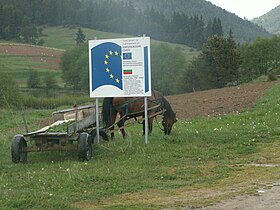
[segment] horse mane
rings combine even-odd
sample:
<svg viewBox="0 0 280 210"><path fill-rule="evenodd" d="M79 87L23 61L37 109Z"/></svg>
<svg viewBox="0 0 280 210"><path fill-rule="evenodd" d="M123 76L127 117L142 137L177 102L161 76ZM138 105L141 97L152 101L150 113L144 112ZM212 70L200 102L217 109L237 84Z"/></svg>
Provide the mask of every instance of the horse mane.
<svg viewBox="0 0 280 210"><path fill-rule="evenodd" d="M165 111L164 116L165 114L169 116L173 116L171 117L175 116L175 114L170 104L167 100L167 99L162 96L163 107L166 109L166 113Z"/></svg>
<svg viewBox="0 0 280 210"><path fill-rule="evenodd" d="M174 117L175 115L175 114L170 104L167 100L163 95L163 94L158 91L155 90L153 91L157 93L155 94L159 94L160 98L157 99L161 100L158 102L160 102L162 107L166 110L164 114L164 116L169 116Z"/></svg>

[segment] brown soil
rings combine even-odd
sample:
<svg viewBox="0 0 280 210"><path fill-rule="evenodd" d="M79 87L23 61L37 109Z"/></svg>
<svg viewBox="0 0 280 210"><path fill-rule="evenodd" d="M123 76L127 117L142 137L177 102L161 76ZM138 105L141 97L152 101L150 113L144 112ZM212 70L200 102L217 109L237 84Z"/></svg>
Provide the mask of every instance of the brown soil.
<svg viewBox="0 0 280 210"><path fill-rule="evenodd" d="M172 107L177 114L178 119L190 119L194 117L203 116L208 117L212 117L230 113L237 113L249 108L253 107L258 99L264 94L266 90L272 87L275 82L266 82L268 83L254 84L250 84L211 90L189 93L179 95L169 96L166 97L169 102L170 102Z"/></svg>
<svg viewBox="0 0 280 210"><path fill-rule="evenodd" d="M32 60L37 62L41 62L43 65L38 66L37 68L50 69L58 70L59 69L60 59L64 51L59 49L50 48L46 48L38 46L29 45L11 44L0 44L0 54L13 55L22 55L26 56L31 57Z"/></svg>

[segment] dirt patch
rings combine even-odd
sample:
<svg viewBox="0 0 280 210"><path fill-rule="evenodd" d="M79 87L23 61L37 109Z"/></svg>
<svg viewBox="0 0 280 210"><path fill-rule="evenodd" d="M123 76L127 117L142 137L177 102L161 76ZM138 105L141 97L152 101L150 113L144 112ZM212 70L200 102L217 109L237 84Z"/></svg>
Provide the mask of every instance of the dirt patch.
<svg viewBox="0 0 280 210"><path fill-rule="evenodd" d="M13 55L18 55L31 57L32 60L37 62L41 62L43 64L39 66L36 68L51 69L58 70L59 68L60 63L60 59L64 51L59 49L52 48L48 48L37 46L32 45L16 44L0 44L0 54Z"/></svg>
<svg viewBox="0 0 280 210"><path fill-rule="evenodd" d="M280 183L275 183L271 189L260 189L258 190L259 196L239 196L233 199L229 200L223 201L215 205L206 207L205 208L201 208L201 210L268 210L266 209L274 210L278 210L280 207L280 201L278 196L280 192Z"/></svg>
<svg viewBox="0 0 280 210"><path fill-rule="evenodd" d="M264 95L265 91L273 86L276 82L266 82L268 83L254 84L249 84L232 87L223 88L197 92L189 93L179 95L169 96L166 97L169 102L170 102L173 109L177 114L178 119L189 119L200 116L211 117L218 116L223 114L236 113L243 111L247 109L255 106L256 102L260 97Z"/></svg>

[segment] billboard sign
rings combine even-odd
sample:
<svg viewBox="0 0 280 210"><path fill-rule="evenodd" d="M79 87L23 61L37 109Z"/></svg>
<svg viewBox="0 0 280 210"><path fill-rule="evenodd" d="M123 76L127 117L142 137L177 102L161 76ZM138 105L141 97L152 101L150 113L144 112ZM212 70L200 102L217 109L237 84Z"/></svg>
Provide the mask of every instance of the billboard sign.
<svg viewBox="0 0 280 210"><path fill-rule="evenodd" d="M98 40L89 40L89 63L90 97L96 98L103 97L140 97L151 96L151 76L150 53L150 37L137 37L135 38L114 39Z"/></svg>

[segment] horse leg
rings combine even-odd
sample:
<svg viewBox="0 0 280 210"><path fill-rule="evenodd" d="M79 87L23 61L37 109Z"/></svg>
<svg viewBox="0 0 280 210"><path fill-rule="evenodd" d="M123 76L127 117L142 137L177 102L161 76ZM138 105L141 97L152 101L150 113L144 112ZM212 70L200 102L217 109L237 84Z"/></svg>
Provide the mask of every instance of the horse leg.
<svg viewBox="0 0 280 210"><path fill-rule="evenodd" d="M116 120L117 114L117 112L116 111L112 111L110 115L112 124L110 128L111 138L111 140L115 140L114 129L114 124Z"/></svg>
<svg viewBox="0 0 280 210"><path fill-rule="evenodd" d="M122 134L123 138L126 138L128 136L124 128L124 120L121 120L118 124L118 126Z"/></svg>
<svg viewBox="0 0 280 210"><path fill-rule="evenodd" d="M148 134L151 135L152 133L152 129L153 119L148 118ZM145 121L144 119L142 125L143 123L143 135L145 135Z"/></svg>
<svg viewBox="0 0 280 210"><path fill-rule="evenodd" d="M114 126L113 125L110 129L111 136L111 140L115 140L114 130Z"/></svg>
<svg viewBox="0 0 280 210"><path fill-rule="evenodd" d="M148 124L149 126L149 134L151 137L152 133L153 123L153 118L149 118Z"/></svg>
<svg viewBox="0 0 280 210"><path fill-rule="evenodd" d="M121 131L122 135L124 139L128 136L124 128L125 119L123 119L117 123L118 126ZM124 116L120 116L121 118Z"/></svg>

